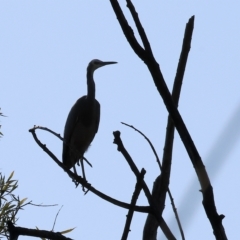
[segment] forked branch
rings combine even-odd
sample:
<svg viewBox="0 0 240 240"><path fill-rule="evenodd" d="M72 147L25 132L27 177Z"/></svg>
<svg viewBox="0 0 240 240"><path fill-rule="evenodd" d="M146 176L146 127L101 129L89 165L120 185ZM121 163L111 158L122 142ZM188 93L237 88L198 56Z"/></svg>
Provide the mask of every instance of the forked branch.
<svg viewBox="0 0 240 240"><path fill-rule="evenodd" d="M176 239L174 236L166 223L159 212L156 203L152 197L152 196L144 180L142 180L142 187L149 204L151 208L151 212L150 212L156 219L158 223L158 226L161 228L167 239L172 240ZM114 133L113 131L114 138L114 142L117 146L118 151L120 151L126 160L137 179L139 178L140 174L139 170L138 169L130 155L125 148L120 137L120 133L119 131L115 131Z"/></svg>

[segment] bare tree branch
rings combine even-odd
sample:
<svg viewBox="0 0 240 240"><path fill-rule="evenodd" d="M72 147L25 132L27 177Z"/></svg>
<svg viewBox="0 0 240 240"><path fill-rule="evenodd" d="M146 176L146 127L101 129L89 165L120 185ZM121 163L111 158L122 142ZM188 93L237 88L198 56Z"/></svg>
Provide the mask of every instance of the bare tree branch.
<svg viewBox="0 0 240 240"><path fill-rule="evenodd" d="M129 31L130 28L127 22L117 1L118 0L110 0L114 11L118 19L119 23L122 28L123 32L134 51L144 62L147 66L152 76L154 82L174 123L175 126L186 149L191 160L201 186L203 197L203 206L212 226L215 237L219 240L226 240L227 238L224 228L222 224L223 215L219 215L216 208L214 199L213 190L207 172L195 145L188 131L182 118L173 101L170 93L164 80L162 73L161 73L159 65L152 54L152 52L147 49L143 50L135 47L139 45L136 39L132 40L133 33ZM140 21L135 21L137 28L144 32L143 28ZM131 12L134 19L138 18L136 11L135 12ZM140 37L143 42L147 40L142 37L144 33L139 32ZM126 2L131 2L130 0ZM145 32L144 36L146 36Z"/></svg>
<svg viewBox="0 0 240 240"><path fill-rule="evenodd" d="M161 181L156 181L155 183L159 182L160 184L159 188L155 188L159 190L156 194L157 198L159 198L159 208L162 213L165 205L166 191L169 194L175 214L180 232L183 240L185 239L182 227L174 204L173 199L169 190L169 186L171 167L174 136L174 131L175 127L170 115L169 114L168 118L166 135L163 156L162 169L162 176ZM187 61L188 56L190 49L192 36L194 25L194 19L195 18L191 17L186 25L184 37L182 45L182 48L175 78L172 93L172 98L175 105L178 106L183 79ZM150 220L151 230L155 224L157 232L157 223L153 224ZM151 220L155 222L155 219Z"/></svg>
<svg viewBox="0 0 240 240"><path fill-rule="evenodd" d="M58 134L52 130L46 127L38 126L34 125L33 129L34 128L35 129L39 129L47 131L51 133L55 136L59 138L60 140L64 141L64 139L60 136L62 135Z"/></svg>
<svg viewBox="0 0 240 240"><path fill-rule="evenodd" d="M155 218L152 214L149 214L144 228L143 240L145 239L149 240L154 239L156 239L157 233L158 223ZM160 208L159 203L162 201L159 201L159 197L161 197L161 185L162 187L160 175L155 180L152 192L153 199L157 199L157 201L156 205L159 206L159 210ZM160 161L156 151L153 145L149 139L148 137L139 130L133 126L122 122L121 123L133 129L143 136L146 139L150 146L157 160L160 169L162 170L161 162ZM168 192L172 207L180 229L180 232L182 232L182 239L184 239L184 235L183 232L179 218L176 207L175 208L174 200L171 193L170 189L168 187L167 192Z"/></svg>
<svg viewBox="0 0 240 240"><path fill-rule="evenodd" d="M95 194L101 198L113 204L123 208L130 209L131 207L131 205L117 200L108 196L105 194L99 191L93 187L83 178L82 177L77 175L65 167L62 162L60 162L57 158L46 146L47 145L42 144L38 138L35 132L35 128L33 128L28 131L32 133L34 139L41 149L46 152L55 162L61 168L70 176L70 178L74 180L78 183L82 185ZM150 211L151 210L149 206L136 206L135 205L134 210L138 212L149 213ZM41 128L36 128L39 129Z"/></svg>
<svg viewBox="0 0 240 240"><path fill-rule="evenodd" d="M118 2L119 1L114 0L110 0L111 3L116 15L119 22L125 35L127 40L136 54L142 59L146 58L145 57L145 52L144 50L138 42L134 35L134 33L132 29L129 25L124 15Z"/></svg>
<svg viewBox="0 0 240 240"><path fill-rule="evenodd" d="M153 214L156 219L157 220L160 227L167 238L168 239L176 239L167 225L162 217L159 213L156 205L148 188L144 180L142 182L142 187L146 196L148 201L151 208L151 212L149 213ZM118 146L117 150L121 152L128 163L131 169L134 173L137 179L139 177L140 173L131 157L125 148L121 140L119 131L114 131L113 134L115 138L114 139L114 143Z"/></svg>
<svg viewBox="0 0 240 240"><path fill-rule="evenodd" d="M62 235L61 233L57 232L57 233L50 231L41 230L31 229L19 227L15 227L11 221L9 221L7 222L8 226L8 230L10 234L10 240L17 240L20 235L25 236L30 236L34 237L50 239L55 240L73 240L70 238L68 238Z"/></svg>
<svg viewBox="0 0 240 240"><path fill-rule="evenodd" d="M131 204L132 208L128 211L127 217L123 233L121 240L126 240L128 236L128 234L130 230L130 226L132 219L134 211L134 207L136 204L137 200L142 188L142 182L144 178L145 173L146 173L145 169L142 169L136 183L135 190L132 197Z"/></svg>
<svg viewBox="0 0 240 240"><path fill-rule="evenodd" d="M136 25L138 32L142 40L145 49L146 51L144 52L151 55L151 58L153 55L150 44L147 37L143 27L142 26L139 19L138 14L136 11L134 6L130 0L126 0L127 4L127 6L129 9ZM146 57L146 54L145 55Z"/></svg>

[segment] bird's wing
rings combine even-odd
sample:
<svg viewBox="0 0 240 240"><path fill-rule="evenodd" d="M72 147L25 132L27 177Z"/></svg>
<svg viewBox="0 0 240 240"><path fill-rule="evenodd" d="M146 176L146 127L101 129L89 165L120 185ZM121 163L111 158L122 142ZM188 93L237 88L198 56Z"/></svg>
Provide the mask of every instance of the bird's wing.
<svg viewBox="0 0 240 240"><path fill-rule="evenodd" d="M72 164L73 163L69 162L69 146L72 134L73 134L75 127L77 123L79 114L82 115L82 109L84 109L84 105L86 97L87 96L82 96L84 97L79 98L76 102L71 109L67 118L64 130L64 137L63 146L62 159L64 164L70 168L71 166L72 168Z"/></svg>
<svg viewBox="0 0 240 240"><path fill-rule="evenodd" d="M96 121L96 128L95 133L97 133L99 127L100 117L100 105L98 101L96 99L96 110L97 114Z"/></svg>
<svg viewBox="0 0 240 240"><path fill-rule="evenodd" d="M64 133L64 137L65 143L67 143L68 144L71 138L71 136L73 132L77 122L79 120L78 117L82 115L81 111L82 112L84 108L84 104L85 102L86 96L82 96L84 97L79 98L73 106L70 111L65 125Z"/></svg>

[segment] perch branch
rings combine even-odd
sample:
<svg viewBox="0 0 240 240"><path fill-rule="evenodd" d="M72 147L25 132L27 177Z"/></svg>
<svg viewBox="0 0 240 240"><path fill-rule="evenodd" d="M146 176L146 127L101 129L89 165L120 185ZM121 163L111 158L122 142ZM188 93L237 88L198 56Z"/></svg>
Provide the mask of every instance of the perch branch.
<svg viewBox="0 0 240 240"><path fill-rule="evenodd" d="M33 128L28 131L32 133L34 139L39 146L44 151L53 159L55 163L67 173L70 177L70 178L75 180L76 182L81 184L89 190L101 198L113 204L126 209L130 209L131 205L117 200L113 198L112 198L105 194L99 191L93 187L85 180L80 176L77 175L65 167L62 162L60 162L54 154L43 144L41 142L37 137L36 133L35 132L35 128ZM134 210L139 212L146 213L150 213L150 207L146 206L135 206Z"/></svg>

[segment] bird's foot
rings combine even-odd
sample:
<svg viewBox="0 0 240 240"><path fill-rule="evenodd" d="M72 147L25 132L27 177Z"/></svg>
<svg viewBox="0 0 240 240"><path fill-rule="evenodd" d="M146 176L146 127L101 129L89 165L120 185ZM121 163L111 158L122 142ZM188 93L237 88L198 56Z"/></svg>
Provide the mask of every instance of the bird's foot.
<svg viewBox="0 0 240 240"><path fill-rule="evenodd" d="M82 190L84 193L84 195L88 193L87 192L90 190L86 190L84 186L85 185L80 184L82 185ZM78 187L80 183L78 182L74 179L71 180L74 182L74 183L77 189L77 187ZM87 182L85 178L84 180L86 182Z"/></svg>

